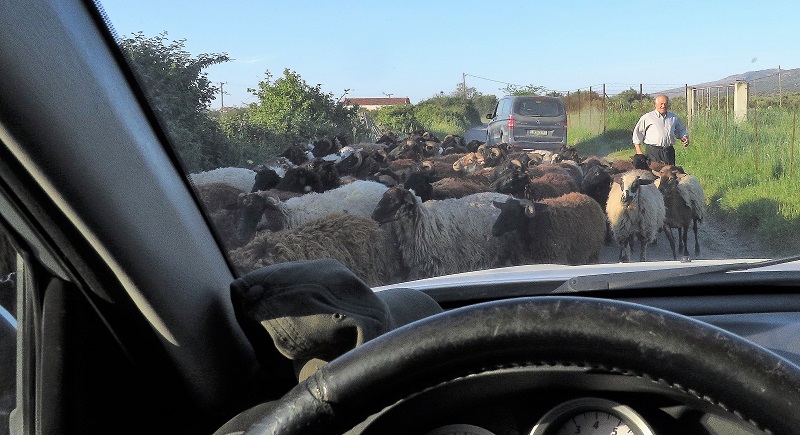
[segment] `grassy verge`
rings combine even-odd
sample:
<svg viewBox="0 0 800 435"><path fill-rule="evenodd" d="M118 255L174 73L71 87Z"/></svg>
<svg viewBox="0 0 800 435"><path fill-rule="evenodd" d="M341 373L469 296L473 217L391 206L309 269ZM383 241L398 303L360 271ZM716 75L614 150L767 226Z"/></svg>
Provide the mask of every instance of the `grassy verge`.
<svg viewBox="0 0 800 435"><path fill-rule="evenodd" d="M638 114L631 112L609 112L603 113L599 108L584 109L579 112L569 114L568 144L576 147L581 155L592 155L605 156L627 151L633 152L631 141L631 132L638 119Z"/></svg>
<svg viewBox="0 0 800 435"><path fill-rule="evenodd" d="M676 161L689 172L697 176L704 187L711 212L756 234L776 256L800 253L800 176L799 159L800 135L795 130L795 111L775 108L759 108L750 112L746 121L736 123L723 112L705 114L694 119L690 129L691 147L676 147ZM575 145L582 155L598 154L618 158L629 158L633 153L629 134L641 113L605 113L605 135L601 118L592 113L591 120L585 109L580 115L570 114L570 144ZM685 120L685 115L678 113Z"/></svg>
<svg viewBox="0 0 800 435"><path fill-rule="evenodd" d="M746 121L737 124L722 113L698 119L691 128L692 147L677 150L677 158L687 170L701 178L712 211L722 214L754 232L770 247L781 253L800 253L800 193L797 163L792 161L792 148L798 145L792 142L795 114L787 110L772 109L768 110L761 109L756 113L751 111Z"/></svg>

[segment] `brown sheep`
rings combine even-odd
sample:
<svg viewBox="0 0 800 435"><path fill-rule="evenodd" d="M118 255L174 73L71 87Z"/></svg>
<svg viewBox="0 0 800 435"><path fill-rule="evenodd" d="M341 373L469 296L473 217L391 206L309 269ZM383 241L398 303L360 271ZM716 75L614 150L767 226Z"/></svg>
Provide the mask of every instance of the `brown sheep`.
<svg viewBox="0 0 800 435"><path fill-rule="evenodd" d="M536 201L548 198L555 198L571 192L580 192L579 187L569 175L554 173L546 173L540 177L532 178L525 187L524 197L529 200Z"/></svg>
<svg viewBox="0 0 800 435"><path fill-rule="evenodd" d="M510 198L504 203L497 202L493 203L501 212L492 229L492 234L497 237L503 237L504 245L503 259L513 265L540 263L570 264L574 265L597 262L605 239L606 227L605 215L596 201L584 194L574 192L559 197L546 199L539 202Z"/></svg>
<svg viewBox="0 0 800 435"><path fill-rule="evenodd" d="M437 200L452 198L461 198L473 194L486 191L486 186L471 180L456 178L445 178L431 183L433 188L432 199Z"/></svg>
<svg viewBox="0 0 800 435"><path fill-rule="evenodd" d="M666 212L663 229L672 249L673 259L677 260L677 254L671 228L678 228L679 245L678 249L681 253L683 261L689 261L688 242L687 242L690 223L693 225L695 244L695 256L699 256L700 250L698 235L698 222L702 222L706 208L704 192L696 177L685 173L680 166L664 165L659 172L653 171L659 178L654 182L664 197Z"/></svg>
<svg viewBox="0 0 800 435"><path fill-rule="evenodd" d="M340 262L368 285L375 286L396 282L398 274L395 270L400 263L397 251L385 232L379 227L378 223L368 217L355 215L333 214L306 223L298 227L275 232L265 231L258 234L246 245L229 252L229 257L239 273L243 274L264 266L290 261L326 258L333 258ZM367 239L371 243L364 243Z"/></svg>

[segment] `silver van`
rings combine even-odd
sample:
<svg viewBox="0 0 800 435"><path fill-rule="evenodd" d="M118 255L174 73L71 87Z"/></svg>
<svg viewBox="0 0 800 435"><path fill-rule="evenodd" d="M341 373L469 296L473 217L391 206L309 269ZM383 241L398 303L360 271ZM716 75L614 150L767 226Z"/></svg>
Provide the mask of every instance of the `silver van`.
<svg viewBox="0 0 800 435"><path fill-rule="evenodd" d="M494 112L486 115L488 122L486 143L491 144L506 143L516 148L523 149L538 149L555 150L567 145L567 116L563 99L559 97L543 96L504 96L498 102Z"/></svg>

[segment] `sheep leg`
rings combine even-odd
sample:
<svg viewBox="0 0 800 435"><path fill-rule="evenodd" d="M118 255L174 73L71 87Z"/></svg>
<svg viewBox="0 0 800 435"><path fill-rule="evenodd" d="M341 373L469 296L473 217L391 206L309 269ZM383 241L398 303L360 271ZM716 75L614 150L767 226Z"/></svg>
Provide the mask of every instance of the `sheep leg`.
<svg viewBox="0 0 800 435"><path fill-rule="evenodd" d="M698 221L697 219L693 219L693 227L695 242L695 255L697 258L700 254L700 248L698 236Z"/></svg>
<svg viewBox="0 0 800 435"><path fill-rule="evenodd" d="M675 245L674 234L673 236L672 230L668 225L664 225L663 227L663 231L665 234L669 242L672 251L673 259L677 261L677 255ZM679 239L680 237L680 228L679 230Z"/></svg>
<svg viewBox="0 0 800 435"><path fill-rule="evenodd" d="M622 262L629 262L630 260L631 248L630 241L625 241L621 243L620 244L620 248L619 261Z"/></svg>
<svg viewBox="0 0 800 435"><path fill-rule="evenodd" d="M689 261L688 240L688 233L689 229L688 224L681 227L679 227L680 243L683 247L682 252L682 261Z"/></svg>
<svg viewBox="0 0 800 435"><path fill-rule="evenodd" d="M646 254L647 246L650 242L647 240L641 240L640 243L640 252L639 261L642 262L646 261Z"/></svg>

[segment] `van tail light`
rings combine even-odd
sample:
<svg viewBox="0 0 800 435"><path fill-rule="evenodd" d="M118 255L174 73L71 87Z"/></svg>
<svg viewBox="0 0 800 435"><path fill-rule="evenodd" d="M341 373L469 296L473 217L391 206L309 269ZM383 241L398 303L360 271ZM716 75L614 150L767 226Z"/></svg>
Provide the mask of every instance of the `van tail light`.
<svg viewBox="0 0 800 435"><path fill-rule="evenodd" d="M513 115L509 115L508 120L508 126L509 130L513 130L514 128L514 119Z"/></svg>

